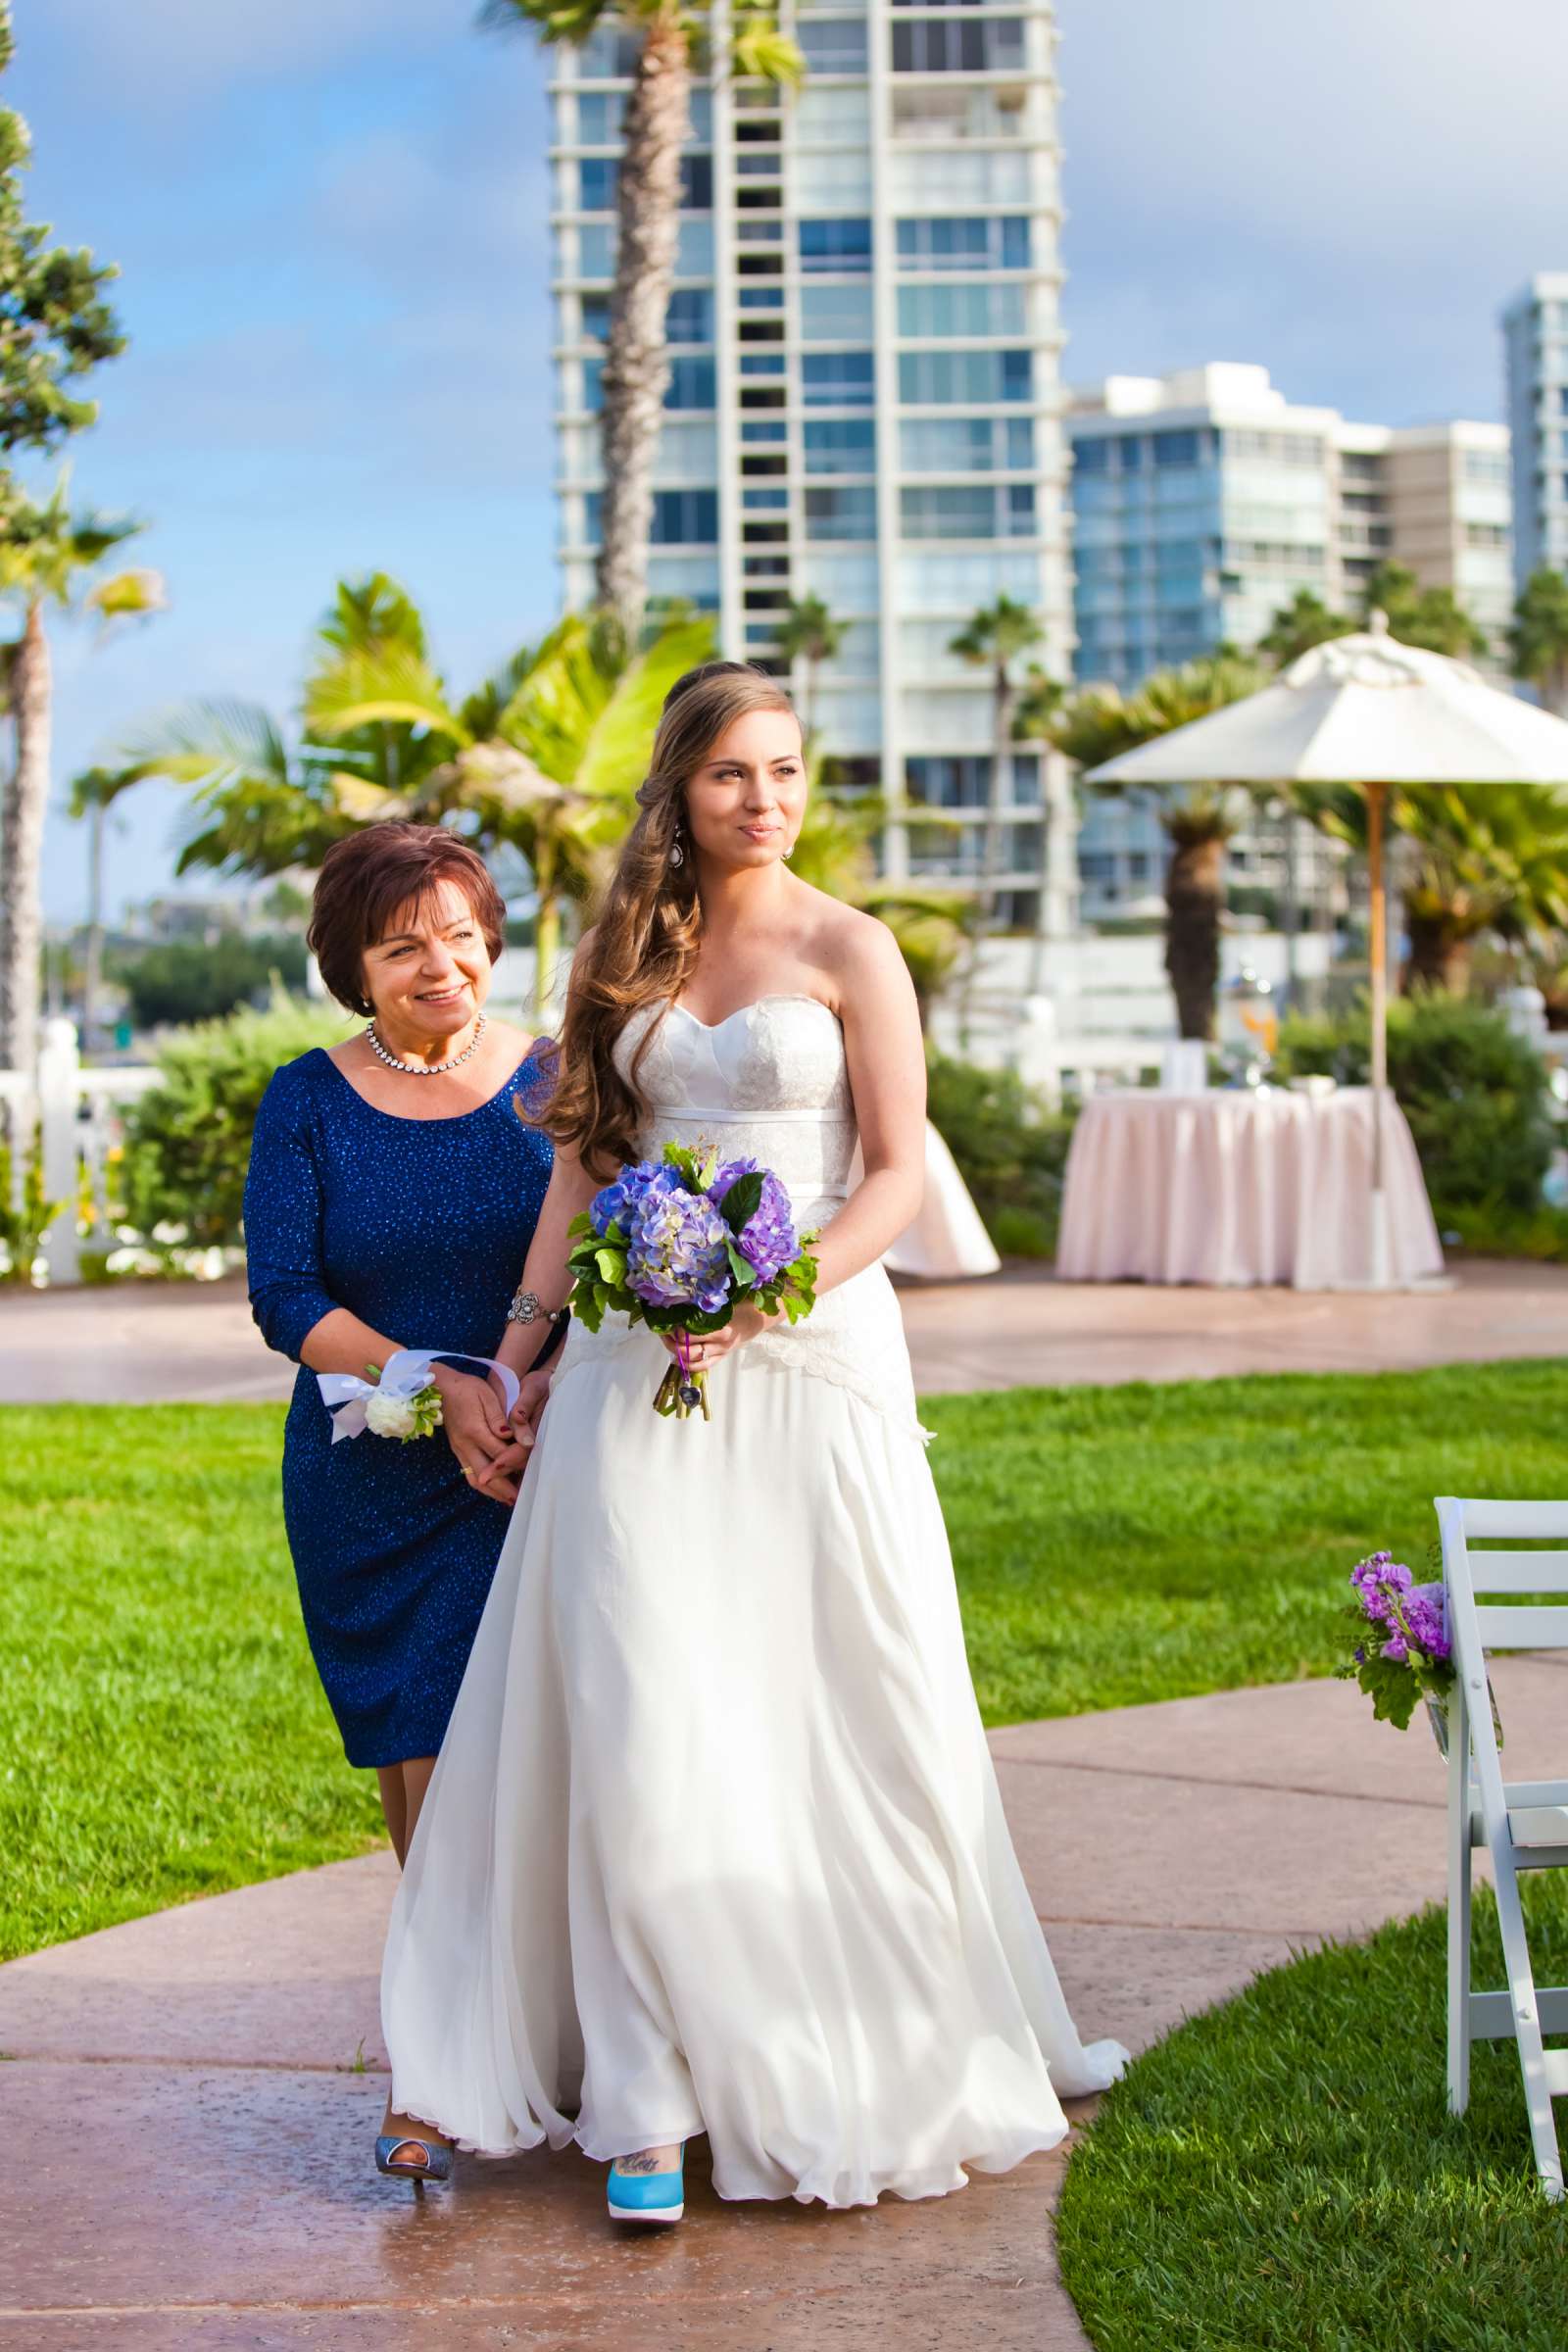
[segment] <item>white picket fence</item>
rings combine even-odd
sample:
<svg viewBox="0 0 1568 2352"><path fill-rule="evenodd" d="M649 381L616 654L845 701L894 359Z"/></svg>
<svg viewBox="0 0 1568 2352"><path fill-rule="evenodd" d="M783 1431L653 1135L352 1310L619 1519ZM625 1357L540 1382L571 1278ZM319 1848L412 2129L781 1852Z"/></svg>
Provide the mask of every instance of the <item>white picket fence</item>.
<svg viewBox="0 0 1568 2352"><path fill-rule="evenodd" d="M75 1028L69 1019L53 1018L45 1022L36 1074L0 1069L0 1110L13 1150L14 1181L19 1188L41 1121L43 1179L47 1198L65 1204L46 1234L41 1250L51 1287L79 1282L81 1250L111 1247L112 1235L78 1233L77 1203L85 1171L94 1202L103 1203L107 1157L121 1136L121 1107L155 1086L159 1073L151 1066L83 1067Z"/></svg>

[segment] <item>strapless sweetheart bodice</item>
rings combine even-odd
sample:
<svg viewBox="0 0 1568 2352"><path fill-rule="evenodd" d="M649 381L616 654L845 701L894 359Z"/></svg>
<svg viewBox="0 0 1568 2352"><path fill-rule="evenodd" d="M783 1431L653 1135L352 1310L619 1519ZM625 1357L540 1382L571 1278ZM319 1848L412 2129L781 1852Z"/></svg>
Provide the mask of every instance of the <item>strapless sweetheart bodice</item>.
<svg viewBox="0 0 1568 2352"><path fill-rule="evenodd" d="M663 1004L638 1010L617 1042L616 1061L648 1105L648 1118L638 1140L642 1156L654 1159L668 1142L716 1147L722 1158L749 1156L774 1171L789 1189L797 1214L820 1223L847 1195L858 1134L840 1023L824 1003L807 996L770 994L714 1024L704 1023L680 1005Z"/></svg>
<svg viewBox="0 0 1568 2352"><path fill-rule="evenodd" d="M716 1148L721 1158L750 1157L785 1182L801 1232L819 1232L841 1208L852 1187L858 1133L841 1024L819 999L773 993L710 1025L667 1001L639 1010L627 1021L615 1048L616 1063L648 1107L637 1145L643 1159L658 1159L667 1142ZM886 1272L879 1262L820 1295L809 1317L792 1328L782 1316L720 1366L713 1377L727 1379L787 1371L811 1374L847 1389L920 1437L902 1315ZM562 1359L562 1376L603 1348L636 1341L657 1360L658 1340L618 1315L607 1315L597 1336L574 1321Z"/></svg>

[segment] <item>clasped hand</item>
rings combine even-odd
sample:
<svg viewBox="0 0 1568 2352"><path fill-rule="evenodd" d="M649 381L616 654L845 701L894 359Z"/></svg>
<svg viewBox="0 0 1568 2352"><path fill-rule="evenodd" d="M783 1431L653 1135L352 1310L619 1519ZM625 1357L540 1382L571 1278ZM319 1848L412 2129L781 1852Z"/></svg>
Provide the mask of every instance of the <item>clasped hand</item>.
<svg viewBox="0 0 1568 2352"><path fill-rule="evenodd" d="M473 1489L509 1505L515 1500L528 1453L511 1425L502 1396L490 1376L476 1376L438 1362L430 1375L442 1393L443 1426L449 1445L466 1479Z"/></svg>

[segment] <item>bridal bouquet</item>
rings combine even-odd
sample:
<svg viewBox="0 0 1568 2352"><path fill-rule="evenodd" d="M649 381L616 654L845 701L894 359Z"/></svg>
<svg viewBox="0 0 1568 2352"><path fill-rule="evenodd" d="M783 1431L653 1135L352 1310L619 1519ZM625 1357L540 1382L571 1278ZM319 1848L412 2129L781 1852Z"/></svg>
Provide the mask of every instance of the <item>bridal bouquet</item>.
<svg viewBox="0 0 1568 2352"><path fill-rule="evenodd" d="M1354 1679L1373 1699L1375 1716L1406 1729L1418 1699L1425 1698L1442 1747L1446 1738L1438 1728L1439 1713L1446 1717L1446 1694L1455 1680L1443 1582L1415 1583L1410 1569L1381 1549L1358 1563L1349 1575L1356 1596L1343 1614L1353 1623L1358 1637L1351 1657L1335 1670L1340 1679Z"/></svg>
<svg viewBox="0 0 1568 2352"><path fill-rule="evenodd" d="M728 1325L738 1304L751 1303L772 1316L782 1311L792 1324L808 1314L814 1302L815 1261L808 1252L814 1236L797 1234L787 1190L776 1175L748 1158L728 1160L670 1143L660 1161L627 1165L572 1223L568 1266L575 1279L569 1304L590 1331L597 1331L607 1310L618 1310L656 1331L676 1334L678 1353L652 1399L656 1410L684 1419L697 1408L709 1419L705 1373L690 1364L689 1339Z"/></svg>

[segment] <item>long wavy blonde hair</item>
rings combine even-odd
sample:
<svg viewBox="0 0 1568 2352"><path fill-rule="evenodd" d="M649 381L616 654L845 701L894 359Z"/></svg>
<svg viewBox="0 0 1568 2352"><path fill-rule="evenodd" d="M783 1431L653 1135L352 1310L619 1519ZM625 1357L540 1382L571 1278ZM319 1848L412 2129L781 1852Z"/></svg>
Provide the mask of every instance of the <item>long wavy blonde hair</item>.
<svg viewBox="0 0 1568 2352"><path fill-rule="evenodd" d="M590 1173L607 1175L637 1156L637 1138L648 1112L636 1079L653 1024L626 1076L615 1066L614 1048L627 1020L641 1007L681 996L698 960L703 931L695 854L686 819L686 786L735 720L754 710L794 711L789 696L775 678L747 663L714 661L687 672L668 691L655 739L649 772L636 797L640 811L622 848L593 929L574 960L560 1047L559 1077L542 1124L556 1144L573 1151Z"/></svg>

